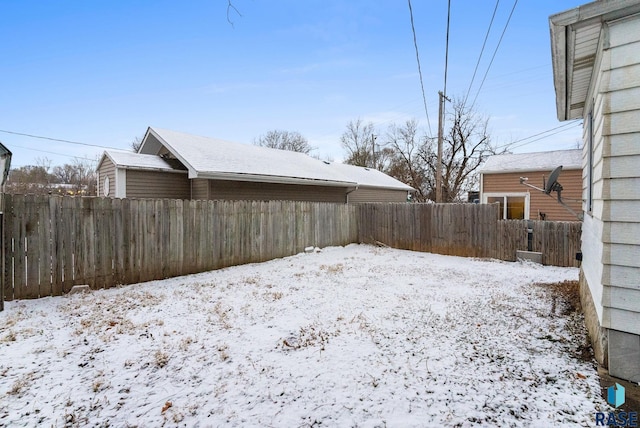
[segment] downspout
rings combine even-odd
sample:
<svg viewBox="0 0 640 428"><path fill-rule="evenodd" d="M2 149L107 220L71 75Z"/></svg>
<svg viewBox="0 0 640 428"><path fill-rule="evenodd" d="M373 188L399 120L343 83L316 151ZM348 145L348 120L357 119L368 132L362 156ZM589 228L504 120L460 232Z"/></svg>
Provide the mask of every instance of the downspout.
<svg viewBox="0 0 640 428"><path fill-rule="evenodd" d="M357 184L352 190L348 190L346 193L346 199L345 203L348 204L349 202L349 194L359 189ZM349 189L348 187L347 189Z"/></svg>

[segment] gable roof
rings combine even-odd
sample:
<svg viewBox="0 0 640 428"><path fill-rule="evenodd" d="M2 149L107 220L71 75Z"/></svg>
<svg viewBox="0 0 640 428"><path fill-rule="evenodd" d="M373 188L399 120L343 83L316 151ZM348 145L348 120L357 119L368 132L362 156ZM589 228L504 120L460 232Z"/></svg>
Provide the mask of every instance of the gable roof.
<svg viewBox="0 0 640 428"><path fill-rule="evenodd" d="M503 173L529 171L551 171L557 166L562 165L564 170L571 170L582 169L582 149L576 149L574 150L567 150L540 152L516 154L506 154L490 156L479 170L479 172L484 174L491 173Z"/></svg>
<svg viewBox="0 0 640 428"><path fill-rule="evenodd" d="M557 116L560 121L582 118L584 114L584 108L590 86L599 46L604 42L601 29L604 23L640 12L640 2L636 0L601 0L586 4L564 12L553 15L549 18L550 26L552 54L552 60L556 98Z"/></svg>
<svg viewBox="0 0 640 428"><path fill-rule="evenodd" d="M154 127L149 127L140 147L138 155L158 157L167 154L179 160L189 172L189 178L196 178L263 182L287 184L301 184L346 187L372 187L387 189L410 191L415 189L377 170L336 163L322 161L302 153L295 152L233 142L183 133Z"/></svg>
<svg viewBox="0 0 640 428"><path fill-rule="evenodd" d="M99 169L106 157L117 167L131 169L163 171L180 172L187 172L185 167L174 159L166 159L159 156L135 153L131 152L114 150L107 150L104 153L96 169Z"/></svg>

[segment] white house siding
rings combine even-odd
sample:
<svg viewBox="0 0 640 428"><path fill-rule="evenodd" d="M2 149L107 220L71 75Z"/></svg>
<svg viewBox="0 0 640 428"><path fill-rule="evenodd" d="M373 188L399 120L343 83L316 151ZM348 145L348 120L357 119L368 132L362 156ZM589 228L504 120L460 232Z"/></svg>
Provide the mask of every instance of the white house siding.
<svg viewBox="0 0 640 428"><path fill-rule="evenodd" d="M408 192L404 190L378 189L364 188L360 188L348 194L348 203L381 202L406 202Z"/></svg>
<svg viewBox="0 0 640 428"><path fill-rule="evenodd" d="M608 364L611 375L635 381L640 381L640 260L640 54L640 17L633 16L604 25L603 45L599 54L589 99L593 114L593 164L592 175L593 203L591 212L586 212L582 238L582 248L585 262L581 269L589 287L601 326L608 329ZM588 109L585 113L585 135L583 190L586 200L590 176L589 165L589 132ZM585 202L584 210L589 211Z"/></svg>

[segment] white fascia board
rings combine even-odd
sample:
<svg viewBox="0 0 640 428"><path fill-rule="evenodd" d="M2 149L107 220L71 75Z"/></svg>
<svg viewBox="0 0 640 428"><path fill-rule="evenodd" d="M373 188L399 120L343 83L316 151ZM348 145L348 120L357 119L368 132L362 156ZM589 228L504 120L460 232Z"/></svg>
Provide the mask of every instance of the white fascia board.
<svg viewBox="0 0 640 428"><path fill-rule="evenodd" d="M196 178L200 178L197 170L188 162L184 159L180 153L179 153L169 144L157 133L150 127L148 133L152 134L161 144L185 166L186 166L189 172L189 179ZM146 142L146 135L145 140Z"/></svg>
<svg viewBox="0 0 640 428"><path fill-rule="evenodd" d="M373 189L388 190L401 191L416 192L416 189L413 188L407 185L405 186L400 186L396 187L392 186L376 185L364 185L360 184L357 186L361 189Z"/></svg>
<svg viewBox="0 0 640 428"><path fill-rule="evenodd" d="M293 184L310 185L336 187L351 187L358 186L358 184L354 182L308 179L291 177L273 176L267 175L247 174L216 172L202 172L195 174L192 178L190 169L189 174L189 178L213 179L231 181L238 181L259 182L281 184Z"/></svg>
<svg viewBox="0 0 640 428"><path fill-rule="evenodd" d="M115 198L126 198L126 169L122 168L116 168L115 173L115 182L114 186L115 190Z"/></svg>

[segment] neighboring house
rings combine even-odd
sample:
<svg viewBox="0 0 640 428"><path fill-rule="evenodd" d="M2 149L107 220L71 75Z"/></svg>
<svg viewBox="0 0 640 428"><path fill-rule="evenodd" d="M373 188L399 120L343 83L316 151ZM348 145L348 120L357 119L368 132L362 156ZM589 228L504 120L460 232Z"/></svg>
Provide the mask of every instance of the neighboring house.
<svg viewBox="0 0 640 428"><path fill-rule="evenodd" d="M503 219L522 219L564 221L578 221L577 217L557 202L557 196L554 191L549 195L519 183L521 177L528 178L527 183L536 187L543 188L543 182L550 174L553 169L561 165L563 169L558 182L563 186L562 199L576 212L581 212L582 186L582 150L564 150L557 151L517 154L507 154L490 156L480 170L480 203L500 203Z"/></svg>
<svg viewBox="0 0 640 428"><path fill-rule="evenodd" d="M105 151L98 165L98 195L119 198L165 198L219 200L288 200L343 203L352 202L405 202L413 188L377 170L318 160L302 153L231 142L149 127L137 153L110 150Z"/></svg>
<svg viewBox="0 0 640 428"><path fill-rule="evenodd" d="M582 180L584 221L582 229L582 249L583 259L580 278L581 294L587 325L598 361L609 369L611 375L636 382L640 382L640 0L613 0L593 2L550 17L553 67L558 120L582 119L584 140Z"/></svg>

